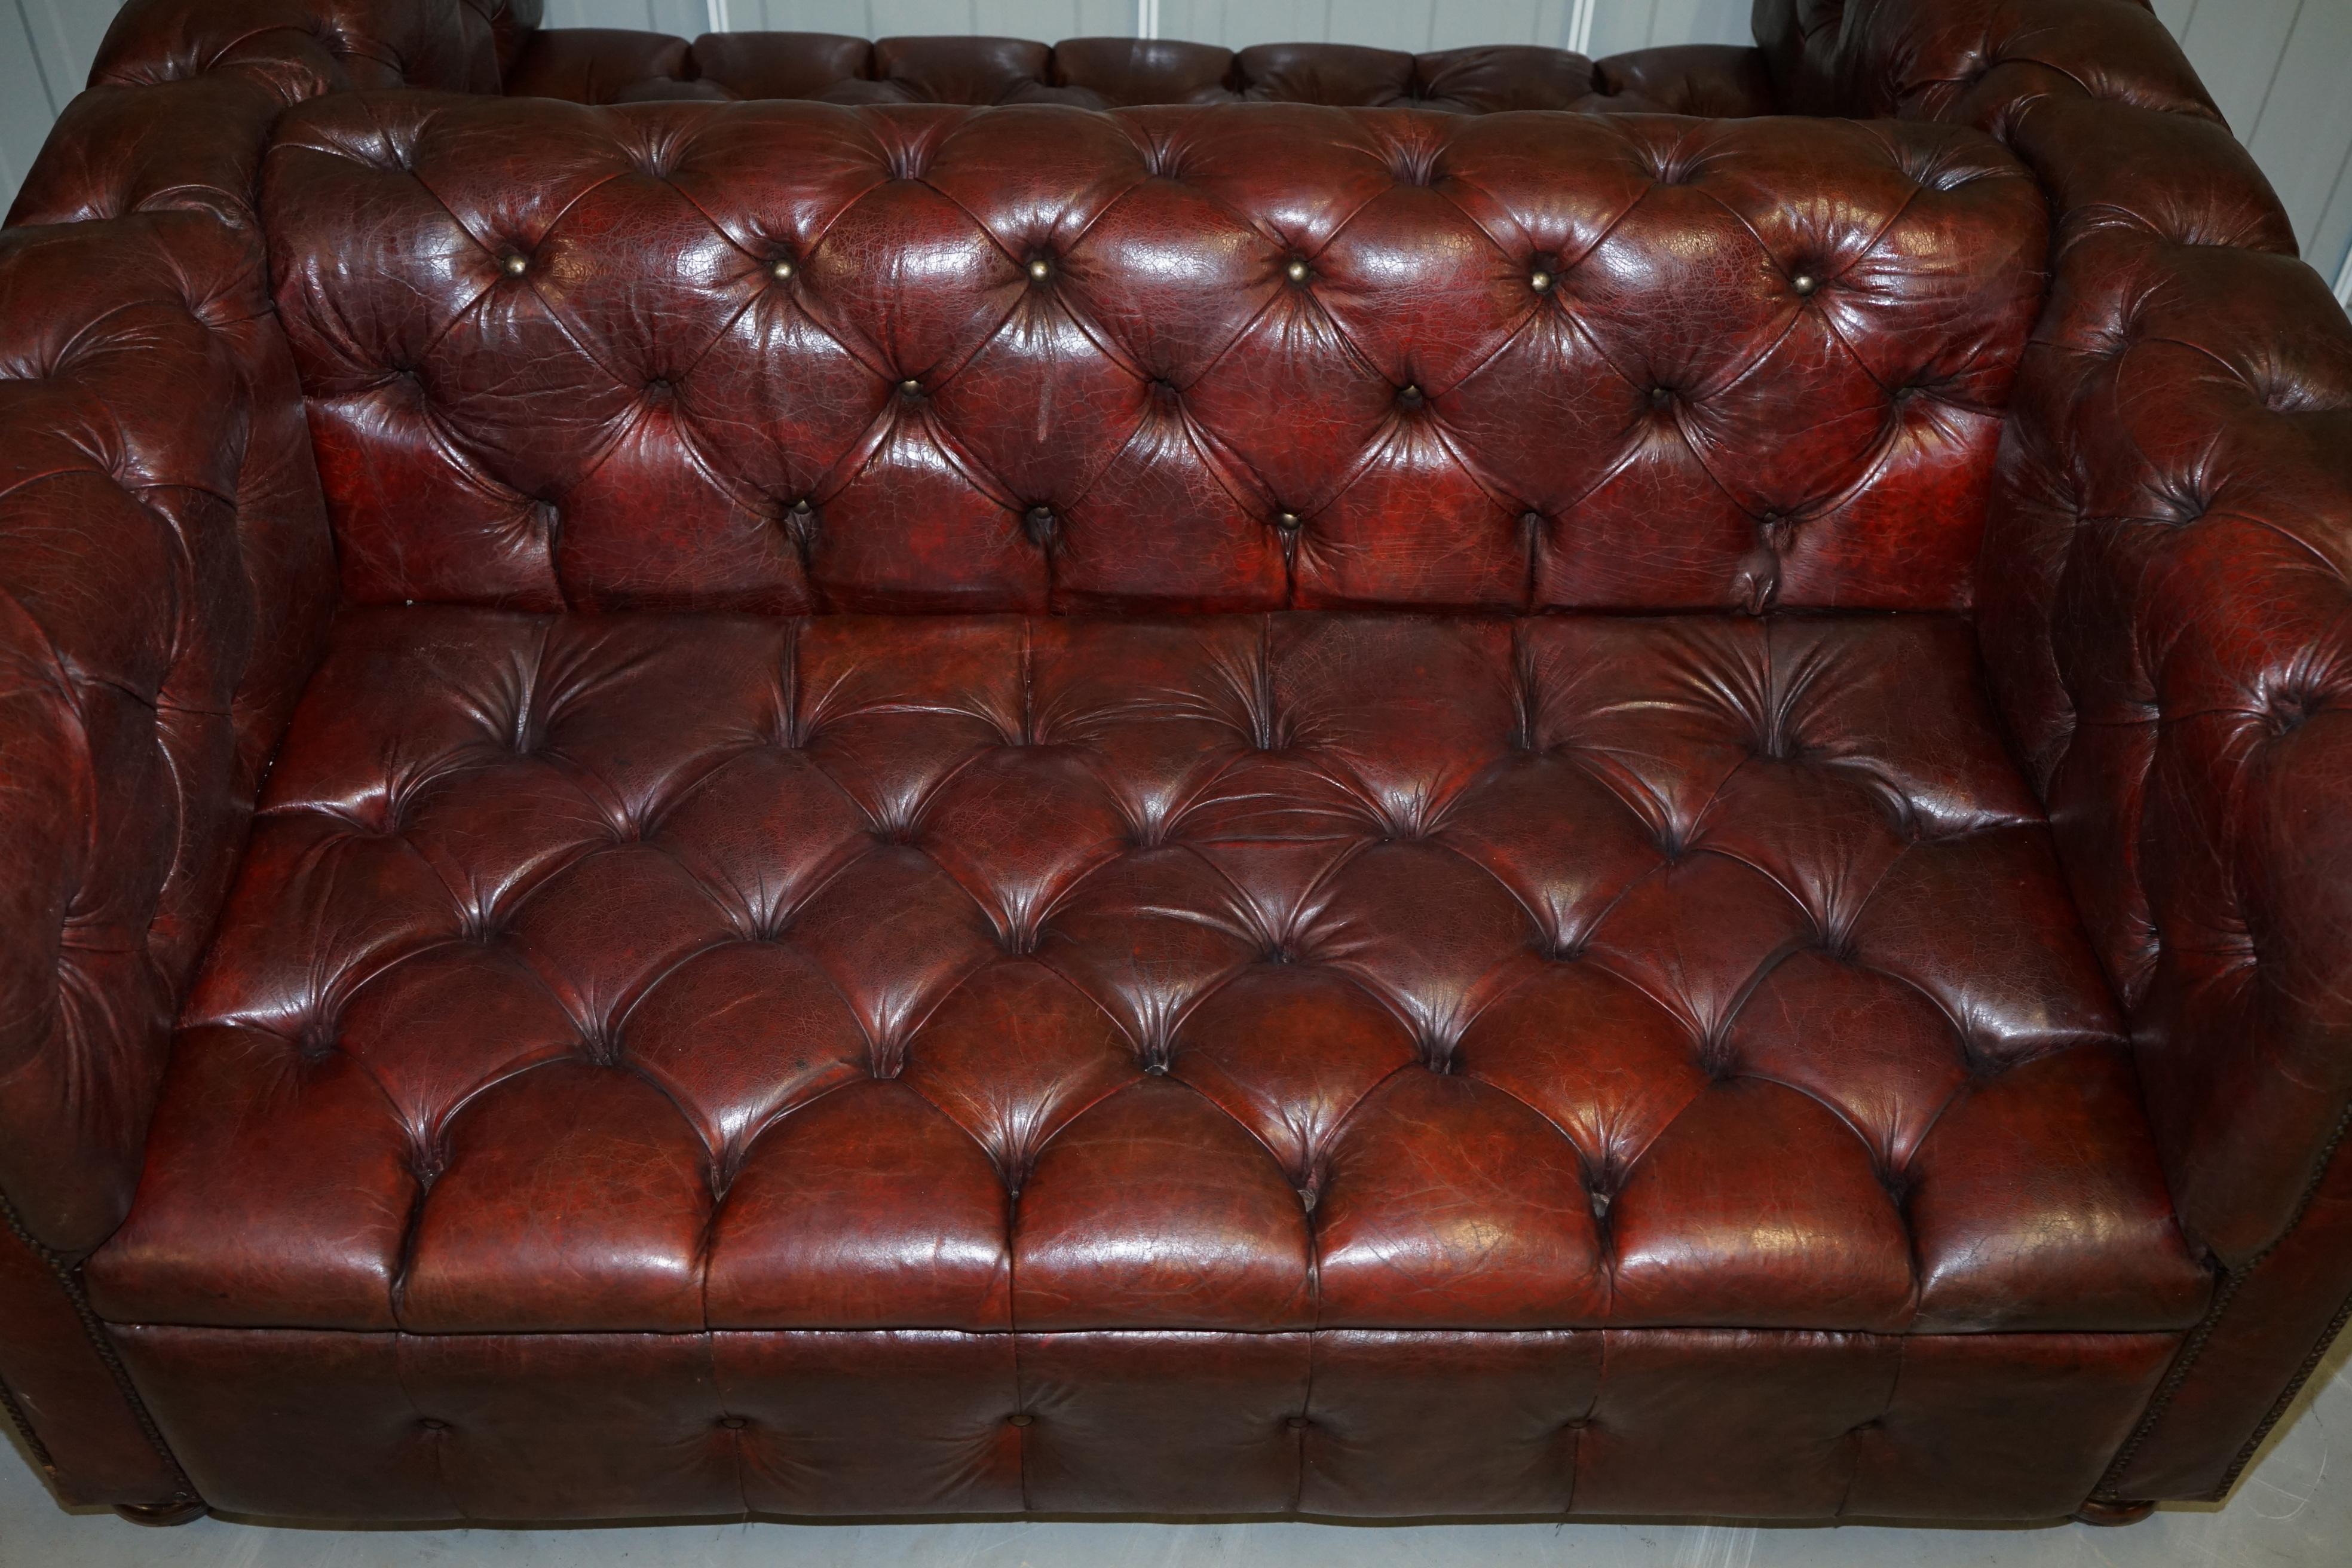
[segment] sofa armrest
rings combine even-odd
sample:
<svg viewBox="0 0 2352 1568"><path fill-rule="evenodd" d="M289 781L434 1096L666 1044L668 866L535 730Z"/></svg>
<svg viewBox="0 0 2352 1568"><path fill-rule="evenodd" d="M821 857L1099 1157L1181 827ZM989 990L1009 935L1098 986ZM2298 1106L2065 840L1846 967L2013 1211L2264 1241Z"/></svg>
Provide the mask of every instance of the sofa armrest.
<svg viewBox="0 0 2352 1568"><path fill-rule="evenodd" d="M2000 136L2038 175L2053 212L2053 291L2017 384L1978 583L1979 628L1996 695L2045 802L2083 913L2129 1015L2148 1108L2184 1231L2221 1276L2213 1302L2100 1487L2109 1499L2210 1497L2225 1493L2352 1307L2352 325L2295 250L2286 215L2162 25L2136 0L1757 0L1756 33L1788 108L1970 123Z"/></svg>
<svg viewBox="0 0 2352 1568"><path fill-rule="evenodd" d="M2116 231L2078 236L2024 371L1987 540L1979 616L1989 669L2045 797L2079 904L2129 1010L2146 1098L2184 1230L2224 1276L2214 1314L2200 1331L2157 1414L2183 1394L2212 1403L2199 1431L2175 1429L2168 1459L2141 1443L2126 1458L2148 1460L2123 1495L2206 1495L2226 1489L2352 1293L2352 328L2316 274L2288 256Z"/></svg>
<svg viewBox="0 0 2352 1568"><path fill-rule="evenodd" d="M1982 614L1990 668L2043 793L2088 925L2134 1019L2144 1088L2185 1231L2226 1270L2246 1267L2292 1225L2352 1105L2352 328L2316 274L2289 256L2115 227L2075 234L2030 356L1987 541Z"/></svg>
<svg viewBox="0 0 2352 1568"><path fill-rule="evenodd" d="M257 240L195 213L0 232L0 1394L73 1500L157 1502L179 1489L79 1291L79 1262L121 1221L138 1177L179 994L209 936L268 761L318 654L335 596L331 549L288 351L268 305Z"/></svg>
<svg viewBox="0 0 2352 1568"><path fill-rule="evenodd" d="M199 208L234 225L250 224L252 190L268 126L283 108L327 92L404 85L493 94L537 25L541 0L128 0L107 30L84 91L68 104L27 174L7 220L16 226L81 221L161 208Z"/></svg>

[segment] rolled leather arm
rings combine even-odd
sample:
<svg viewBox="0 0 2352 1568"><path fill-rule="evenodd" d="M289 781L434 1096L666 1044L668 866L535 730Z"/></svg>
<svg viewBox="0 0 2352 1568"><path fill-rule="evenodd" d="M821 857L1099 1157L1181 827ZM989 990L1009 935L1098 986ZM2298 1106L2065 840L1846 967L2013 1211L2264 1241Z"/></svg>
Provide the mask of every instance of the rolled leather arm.
<svg viewBox="0 0 2352 1568"><path fill-rule="evenodd" d="M251 195L268 125L284 107L326 92L401 85L492 93L536 26L541 0L129 0L109 27L92 68L88 89L68 103L28 173L7 218L12 225L82 221L158 208L195 207L238 226L252 222Z"/></svg>
<svg viewBox="0 0 2352 1568"><path fill-rule="evenodd" d="M1793 110L1955 121L1997 133L2037 173L2056 216L2053 292L2017 384L1978 585L1979 630L1996 694L2048 806L2077 900L2130 1017L2149 1111L2185 1231L2221 1275L2214 1302L2101 1486L2115 1500L2224 1494L2352 1308L2352 329L2295 247L2287 217L2161 23L2134 0L1758 0L1756 29L1780 94Z"/></svg>
<svg viewBox="0 0 2352 1568"><path fill-rule="evenodd" d="M1989 668L2043 792L2079 903L2130 1012L2145 1094L2184 1229L2223 1275L2219 1304L2186 1355L2149 1430L2112 1480L2119 1496L2195 1496L2224 1491L2352 1295L2352 1164L2343 1147L2352 1100L2352 328L2316 275L2289 256L2119 228L2076 234L2024 372L1988 535L1979 614ZM2190 1416L2181 1398L2217 1406Z"/></svg>
<svg viewBox="0 0 2352 1568"><path fill-rule="evenodd" d="M334 592L331 551L288 352L269 308L257 240L196 213L160 213L117 220L0 232L0 1404L68 1501L167 1502L186 1490L80 1296L79 1262L121 1223L138 1176L180 991L210 932L267 763L320 646Z"/></svg>

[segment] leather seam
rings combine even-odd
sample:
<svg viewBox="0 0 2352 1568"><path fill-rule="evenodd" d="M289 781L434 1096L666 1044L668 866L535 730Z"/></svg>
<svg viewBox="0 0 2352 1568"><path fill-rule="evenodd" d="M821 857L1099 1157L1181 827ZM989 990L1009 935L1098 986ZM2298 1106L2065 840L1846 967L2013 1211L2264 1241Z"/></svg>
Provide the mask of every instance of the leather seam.
<svg viewBox="0 0 2352 1568"><path fill-rule="evenodd" d="M2143 1447L2195 1368L2205 1347L2249 1278L2296 1232L2315 1200L2333 1160L2352 1132L2352 1106L2348 1104L2315 1163L2315 1169L2281 1234L2242 1267L2230 1272L2203 1320L2196 1327L2137 1426L2090 1494L2093 1500L2127 1500L2112 1489ZM2352 1316L2352 1296L2348 1299L2233 1460L2213 1496L2227 1494L2265 1436L2316 1367L2336 1334Z"/></svg>
<svg viewBox="0 0 2352 1568"><path fill-rule="evenodd" d="M50 1453L12 1391L5 1382L0 1382L0 1413L5 1413L25 1447L43 1470L53 1479L57 1475L58 1468Z"/></svg>
<svg viewBox="0 0 2352 1568"><path fill-rule="evenodd" d="M2217 1499L2227 1495L2280 1419L2327 1353L2334 1341L2352 1318L2352 1295L2348 1297L2322 1331L2282 1394L2239 1451L2213 1495Z"/></svg>
<svg viewBox="0 0 2352 1568"><path fill-rule="evenodd" d="M175 1491L165 1501L195 1503L203 1500L161 1432L101 1323L88 1302L76 1271L66 1265L62 1258L31 1235L8 1196L0 1193L0 1221L47 1268L63 1291L91 1348L110 1375L142 1433L174 1484ZM23 1412L11 1398L6 1402L12 1419L23 1422Z"/></svg>

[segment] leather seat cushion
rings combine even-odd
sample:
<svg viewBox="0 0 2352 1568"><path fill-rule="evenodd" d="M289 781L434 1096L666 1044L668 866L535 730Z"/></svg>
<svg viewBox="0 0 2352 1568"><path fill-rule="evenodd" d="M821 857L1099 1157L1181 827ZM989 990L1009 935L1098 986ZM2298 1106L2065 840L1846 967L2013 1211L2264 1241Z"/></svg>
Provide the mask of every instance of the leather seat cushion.
<svg viewBox="0 0 2352 1568"><path fill-rule="evenodd" d="M926 1328L984 1331L1757 1327L1891 1331L2168 1329L2195 1321L2209 1287L2179 1241L2111 1001L2061 882L2041 813L1994 732L1965 621L1943 616L1455 618L1300 614L1164 620L554 616L427 605L351 613L299 709L182 1032L133 1215L89 1269L100 1310L117 1321L462 1331Z"/></svg>

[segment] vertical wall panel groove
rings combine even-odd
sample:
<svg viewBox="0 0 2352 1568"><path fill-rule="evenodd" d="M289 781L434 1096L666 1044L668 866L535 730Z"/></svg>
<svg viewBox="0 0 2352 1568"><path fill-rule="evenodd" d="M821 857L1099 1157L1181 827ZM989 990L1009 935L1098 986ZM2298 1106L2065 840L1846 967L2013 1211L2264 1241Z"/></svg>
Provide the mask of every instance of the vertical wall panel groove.
<svg viewBox="0 0 2352 1568"><path fill-rule="evenodd" d="M11 199L40 143L64 94L52 89L34 45L30 23L20 0L9 0L10 9L0 10L0 204Z"/></svg>

